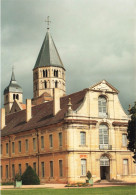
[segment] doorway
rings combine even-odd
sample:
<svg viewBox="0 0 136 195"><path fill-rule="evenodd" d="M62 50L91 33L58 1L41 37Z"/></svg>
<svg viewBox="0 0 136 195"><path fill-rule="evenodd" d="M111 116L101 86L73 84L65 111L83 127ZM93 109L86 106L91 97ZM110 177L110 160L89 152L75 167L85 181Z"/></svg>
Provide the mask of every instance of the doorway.
<svg viewBox="0 0 136 195"><path fill-rule="evenodd" d="M100 172L101 180L109 180L110 178L110 167L108 166L100 166Z"/></svg>

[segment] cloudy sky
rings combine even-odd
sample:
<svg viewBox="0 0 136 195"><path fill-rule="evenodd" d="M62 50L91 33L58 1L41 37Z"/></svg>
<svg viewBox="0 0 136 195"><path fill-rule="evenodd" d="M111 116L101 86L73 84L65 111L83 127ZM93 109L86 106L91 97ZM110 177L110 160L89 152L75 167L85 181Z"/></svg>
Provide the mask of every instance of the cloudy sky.
<svg viewBox="0 0 136 195"><path fill-rule="evenodd" d="M49 15L51 20L50 31L60 55L66 70L66 84L67 94L89 87L103 79L105 79L120 91L119 98L125 110L127 110L129 104L133 104L136 99L136 85L134 86L136 82L136 50L135 46L136 42L136 1L134 0L53 0L1 0L1 8L2 12L1 19L1 46L2 50L1 57L1 73L2 79L1 92L1 96L3 100L3 90L10 82L12 66L14 65L16 78L17 82L23 87L24 95L24 100L33 96L33 83L32 71L44 38L46 33L46 25L45 20Z"/></svg>

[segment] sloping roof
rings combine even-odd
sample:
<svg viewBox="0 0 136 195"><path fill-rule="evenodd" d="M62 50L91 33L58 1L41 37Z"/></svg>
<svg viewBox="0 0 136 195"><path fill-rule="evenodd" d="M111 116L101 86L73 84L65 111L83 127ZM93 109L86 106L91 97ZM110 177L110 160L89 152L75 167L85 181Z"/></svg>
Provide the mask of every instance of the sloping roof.
<svg viewBox="0 0 136 195"><path fill-rule="evenodd" d="M11 80L9 84L5 89L4 91L4 95L10 92L12 92L15 93L13 92L18 93L23 93L23 91L21 87L17 84L17 82L15 78L14 71L12 70Z"/></svg>
<svg viewBox="0 0 136 195"><path fill-rule="evenodd" d="M60 57L56 47L52 38L49 31L47 31L46 35L41 48L35 65L34 68L34 69L38 67L42 67L51 66L61 67L64 68L63 64Z"/></svg>
<svg viewBox="0 0 136 195"><path fill-rule="evenodd" d="M67 105L69 100L67 99L71 98L72 105L72 109L75 110L80 106L83 101L84 98L87 91L87 89L84 89L84 90L77 92L67 96L61 98L60 101L60 106L61 110L54 116L53 115L53 101L48 102L35 106L32 107L32 119L29 120L31 121L26 122L26 110L22 110L18 112L11 114L7 115L6 118L6 126L2 129L1 134L1 136L5 136L8 135L25 131L40 127L46 126L57 123L63 121L65 114L67 111Z"/></svg>

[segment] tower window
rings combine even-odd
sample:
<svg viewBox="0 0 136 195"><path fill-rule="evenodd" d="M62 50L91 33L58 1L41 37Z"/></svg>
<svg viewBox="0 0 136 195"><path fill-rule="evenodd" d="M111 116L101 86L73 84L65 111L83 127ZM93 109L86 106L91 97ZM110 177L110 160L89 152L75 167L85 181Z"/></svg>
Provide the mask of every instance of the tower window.
<svg viewBox="0 0 136 195"><path fill-rule="evenodd" d="M17 101L19 99L19 95L17 93L16 97Z"/></svg>
<svg viewBox="0 0 136 195"><path fill-rule="evenodd" d="M55 81L55 88L58 88L58 83L59 82Z"/></svg>
<svg viewBox="0 0 136 195"><path fill-rule="evenodd" d="M47 88L47 83L48 82L44 81L44 88Z"/></svg>
<svg viewBox="0 0 136 195"><path fill-rule="evenodd" d="M13 100L15 100L16 96L17 95L13 94Z"/></svg>
<svg viewBox="0 0 136 195"><path fill-rule="evenodd" d="M54 70L54 77L58 77L58 70Z"/></svg>
<svg viewBox="0 0 136 195"><path fill-rule="evenodd" d="M48 73L47 70L43 70L43 77L48 77Z"/></svg>

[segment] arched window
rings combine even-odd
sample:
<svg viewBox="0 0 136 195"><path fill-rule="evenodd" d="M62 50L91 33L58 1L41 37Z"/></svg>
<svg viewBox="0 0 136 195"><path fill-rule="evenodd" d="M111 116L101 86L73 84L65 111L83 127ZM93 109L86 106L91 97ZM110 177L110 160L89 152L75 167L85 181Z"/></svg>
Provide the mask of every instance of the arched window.
<svg viewBox="0 0 136 195"><path fill-rule="evenodd" d="M43 77L45 77L45 70L43 70Z"/></svg>
<svg viewBox="0 0 136 195"><path fill-rule="evenodd" d="M16 97L17 101L19 99L19 95L17 93Z"/></svg>
<svg viewBox="0 0 136 195"><path fill-rule="evenodd" d="M48 77L48 73L46 69L45 74L45 76Z"/></svg>
<svg viewBox="0 0 136 195"><path fill-rule="evenodd" d="M13 95L13 99L14 101L16 97L14 93Z"/></svg>
<svg viewBox="0 0 136 195"><path fill-rule="evenodd" d="M54 77L58 77L58 70L54 70Z"/></svg>
<svg viewBox="0 0 136 195"><path fill-rule="evenodd" d="M59 82L55 81L55 88L58 88L58 83Z"/></svg>
<svg viewBox="0 0 136 195"><path fill-rule="evenodd" d="M109 158L106 156L102 156L100 159L100 166L109 166L111 164L109 162Z"/></svg>
<svg viewBox="0 0 136 195"><path fill-rule="evenodd" d="M47 83L48 82L44 81L44 88L47 88Z"/></svg>
<svg viewBox="0 0 136 195"><path fill-rule="evenodd" d="M109 142L109 138L108 127L105 125L100 125L99 130L99 139L100 149L105 149L103 148L106 144L107 146Z"/></svg>
<svg viewBox="0 0 136 195"><path fill-rule="evenodd" d="M103 96L99 96L98 101L98 102L99 116L102 117L107 116L107 101L105 97Z"/></svg>

